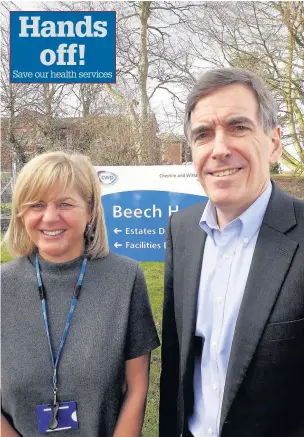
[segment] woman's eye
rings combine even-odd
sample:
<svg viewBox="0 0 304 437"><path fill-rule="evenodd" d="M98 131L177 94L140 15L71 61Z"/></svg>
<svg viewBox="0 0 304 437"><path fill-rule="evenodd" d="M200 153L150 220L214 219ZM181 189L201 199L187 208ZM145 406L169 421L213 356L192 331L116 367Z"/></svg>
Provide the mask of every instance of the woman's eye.
<svg viewBox="0 0 304 437"><path fill-rule="evenodd" d="M72 205L65 202L64 202L59 205L62 207L66 207L64 208L68 207L72 207Z"/></svg>
<svg viewBox="0 0 304 437"><path fill-rule="evenodd" d="M32 209L40 209L44 206L43 205L42 203L37 203L30 206Z"/></svg>

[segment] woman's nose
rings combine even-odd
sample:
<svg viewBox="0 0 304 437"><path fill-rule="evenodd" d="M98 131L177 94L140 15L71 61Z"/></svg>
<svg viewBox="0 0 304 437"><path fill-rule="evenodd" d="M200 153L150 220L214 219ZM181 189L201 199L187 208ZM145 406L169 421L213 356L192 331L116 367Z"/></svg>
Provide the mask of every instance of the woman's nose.
<svg viewBox="0 0 304 437"><path fill-rule="evenodd" d="M43 220L47 222L51 222L58 221L59 217L59 212L55 205L51 204L48 204L44 210L43 216Z"/></svg>

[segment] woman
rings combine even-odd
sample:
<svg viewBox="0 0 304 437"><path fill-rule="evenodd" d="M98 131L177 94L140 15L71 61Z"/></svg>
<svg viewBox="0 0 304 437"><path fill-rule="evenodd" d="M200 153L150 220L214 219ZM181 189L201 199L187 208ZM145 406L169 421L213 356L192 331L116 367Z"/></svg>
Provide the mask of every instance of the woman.
<svg viewBox="0 0 304 437"><path fill-rule="evenodd" d="M18 436L35 437L44 432L59 431L61 436L102 437L139 437L143 421L148 384L150 353L159 343L149 303L143 273L136 261L109 252L100 197L100 184L92 166L86 157L78 154L69 155L60 151L37 156L24 166L18 177L13 196L11 220L7 235L8 249L18 258L3 266L2 273L2 437Z"/></svg>

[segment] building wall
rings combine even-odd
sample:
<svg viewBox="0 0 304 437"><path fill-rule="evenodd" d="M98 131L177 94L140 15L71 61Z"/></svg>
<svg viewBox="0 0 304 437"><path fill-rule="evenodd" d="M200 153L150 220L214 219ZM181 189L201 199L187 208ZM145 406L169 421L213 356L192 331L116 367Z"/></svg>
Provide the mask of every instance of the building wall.
<svg viewBox="0 0 304 437"><path fill-rule="evenodd" d="M180 165L182 162L182 146L181 142L176 142L172 143L166 142L162 144L162 163L165 164L175 164Z"/></svg>

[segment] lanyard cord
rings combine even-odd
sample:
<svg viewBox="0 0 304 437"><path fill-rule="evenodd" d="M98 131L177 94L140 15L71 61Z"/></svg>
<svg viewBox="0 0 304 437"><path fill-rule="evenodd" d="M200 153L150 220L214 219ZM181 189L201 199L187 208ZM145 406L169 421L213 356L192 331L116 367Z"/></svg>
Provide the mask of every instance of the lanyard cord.
<svg viewBox="0 0 304 437"><path fill-rule="evenodd" d="M66 323L61 341L59 347L57 355L56 360L54 360L54 356L52 348L51 343L49 328L46 305L46 299L45 292L41 277L39 264L38 257L38 253L36 253L36 270L38 285L39 295L41 300L43 317L47 336L49 347L53 370L54 370L53 379L53 391L56 396L57 390L57 370L59 362L67 335L68 331L71 321L76 303L81 291L83 279L86 270L87 262L87 258L84 259L82 265L79 277L74 292L69 312L67 318Z"/></svg>

